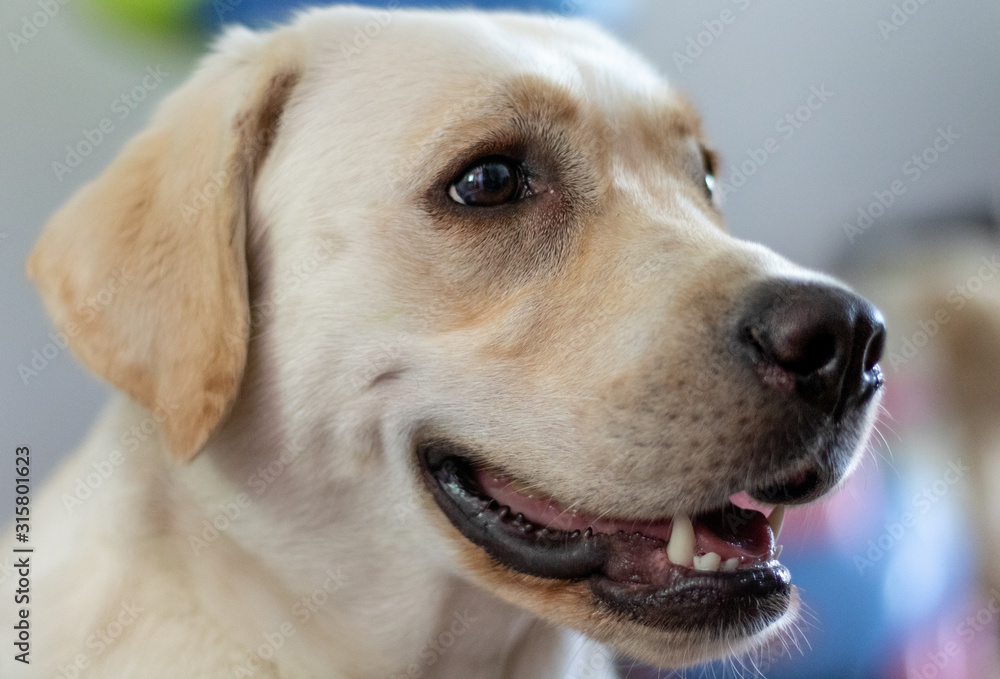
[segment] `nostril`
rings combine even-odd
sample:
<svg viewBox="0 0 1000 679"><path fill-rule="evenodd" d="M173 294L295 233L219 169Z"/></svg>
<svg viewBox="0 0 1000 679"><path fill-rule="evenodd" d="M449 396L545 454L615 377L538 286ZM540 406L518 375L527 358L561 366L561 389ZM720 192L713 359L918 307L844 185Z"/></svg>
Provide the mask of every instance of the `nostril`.
<svg viewBox="0 0 1000 679"><path fill-rule="evenodd" d="M837 335L821 332L813 333L807 328L800 326L789 333L774 332L775 335L784 335L779 338L773 336L765 337L761 329L746 325L743 334L746 341L760 358L774 363L784 370L794 375L805 376L818 372L835 360L838 350Z"/></svg>
<svg viewBox="0 0 1000 679"><path fill-rule="evenodd" d="M821 333L808 336L803 340L786 348L791 348L791 352L785 356L777 353L776 358L779 365L786 370L796 375L807 376L817 373L830 364L836 359L838 342L835 336L829 333Z"/></svg>
<svg viewBox="0 0 1000 679"><path fill-rule="evenodd" d="M866 351L863 368L866 373L873 371L883 356L886 342L886 331L883 324L879 324L875 332L869 341Z"/></svg>
<svg viewBox="0 0 1000 679"><path fill-rule="evenodd" d="M814 469L807 469L782 482L753 491L751 495L754 499L771 504L790 504L802 502L810 499L816 495L821 486L821 479L819 473Z"/></svg>

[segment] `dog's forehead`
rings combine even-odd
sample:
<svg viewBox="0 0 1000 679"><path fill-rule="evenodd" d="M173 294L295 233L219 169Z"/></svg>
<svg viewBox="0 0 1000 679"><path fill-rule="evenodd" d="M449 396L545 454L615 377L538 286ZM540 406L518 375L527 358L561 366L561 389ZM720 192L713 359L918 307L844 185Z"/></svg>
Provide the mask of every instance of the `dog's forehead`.
<svg viewBox="0 0 1000 679"><path fill-rule="evenodd" d="M474 43L460 39L451 46L456 52L479 51L485 58L482 71L514 74L528 74L562 87L576 96L601 103L660 99L671 94L666 81L643 59L587 21L506 15L488 17ZM496 57L501 51L506 64L498 63Z"/></svg>
<svg viewBox="0 0 1000 679"><path fill-rule="evenodd" d="M318 11L305 22L318 48L317 58L331 77L360 72L412 97L412 87L418 85L424 98L459 114L460 110L494 106L499 98L519 95L517 84L529 82L546 87L607 116L617 118L640 109L658 112L668 109L689 120L685 128L697 129L697 118L692 110L647 61L587 20L502 13L401 10L382 14L368 12L347 16L342 9ZM345 33L344 23L357 29Z"/></svg>

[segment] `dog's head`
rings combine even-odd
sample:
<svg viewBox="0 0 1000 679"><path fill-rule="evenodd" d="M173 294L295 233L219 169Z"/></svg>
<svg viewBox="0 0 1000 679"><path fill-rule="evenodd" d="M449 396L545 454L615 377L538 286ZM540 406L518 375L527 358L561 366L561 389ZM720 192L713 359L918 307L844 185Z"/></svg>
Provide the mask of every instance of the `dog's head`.
<svg viewBox="0 0 1000 679"><path fill-rule="evenodd" d="M328 479L418 495L421 543L449 568L509 601L653 663L675 666L738 650L768 638L794 615L797 600L774 544L782 508L769 518L730 502L741 491L767 504L804 503L834 488L852 468L867 438L882 381L877 365L885 335L877 310L839 284L726 234L712 191L715 162L692 108L641 60L599 31L581 22L487 14L382 13L336 9L313 12L269 35L233 32L104 175L83 190L54 218L28 265L52 314L86 364L149 408L164 400L177 409L163 427L170 449L183 460L198 452L234 406L267 409L268 442L294 437L309 449L308 462L280 482L296 503L326 504L308 495ZM135 277L96 311L85 304L121 269Z"/></svg>

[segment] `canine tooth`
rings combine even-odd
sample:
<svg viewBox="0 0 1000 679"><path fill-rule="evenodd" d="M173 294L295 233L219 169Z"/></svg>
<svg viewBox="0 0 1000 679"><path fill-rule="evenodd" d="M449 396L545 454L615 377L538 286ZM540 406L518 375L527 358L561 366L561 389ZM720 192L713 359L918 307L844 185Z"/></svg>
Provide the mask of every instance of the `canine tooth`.
<svg viewBox="0 0 1000 679"><path fill-rule="evenodd" d="M728 572L735 572L739 565L739 558L734 557L727 560L722 566L721 570Z"/></svg>
<svg viewBox="0 0 1000 679"><path fill-rule="evenodd" d="M777 545L774 551L774 555L773 558L775 559L779 559L783 550L783 545Z"/></svg>
<svg viewBox="0 0 1000 679"><path fill-rule="evenodd" d="M718 571L721 563L721 557L716 553L710 552L700 557L694 557L694 566L696 570L707 571Z"/></svg>
<svg viewBox="0 0 1000 679"><path fill-rule="evenodd" d="M667 551L668 558L673 564L689 567L693 566L695 543L695 535L693 525L689 515L678 515L673 517L672 531Z"/></svg>
<svg viewBox="0 0 1000 679"><path fill-rule="evenodd" d="M781 533L785 512L785 504L776 505L767 519L772 531L775 541L777 541Z"/></svg>
<svg viewBox="0 0 1000 679"><path fill-rule="evenodd" d="M578 530L574 530L569 536L570 539L574 539L578 538L581 534L582 533Z"/></svg>

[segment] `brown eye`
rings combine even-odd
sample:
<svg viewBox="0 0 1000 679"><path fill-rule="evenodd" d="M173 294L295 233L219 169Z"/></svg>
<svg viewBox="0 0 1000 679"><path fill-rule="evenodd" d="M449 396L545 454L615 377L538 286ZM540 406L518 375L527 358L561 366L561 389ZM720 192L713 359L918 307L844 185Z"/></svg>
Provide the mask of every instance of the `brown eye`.
<svg viewBox="0 0 1000 679"><path fill-rule="evenodd" d="M707 198L711 201L714 199L714 193L716 184L715 171L716 160L714 152L704 149L702 150L704 171L703 183Z"/></svg>
<svg viewBox="0 0 1000 679"><path fill-rule="evenodd" d="M476 161L459 175L449 186L448 195L457 203L472 207L492 207L521 200L527 195L527 184L524 170L521 164L513 159L502 157L492 157Z"/></svg>

